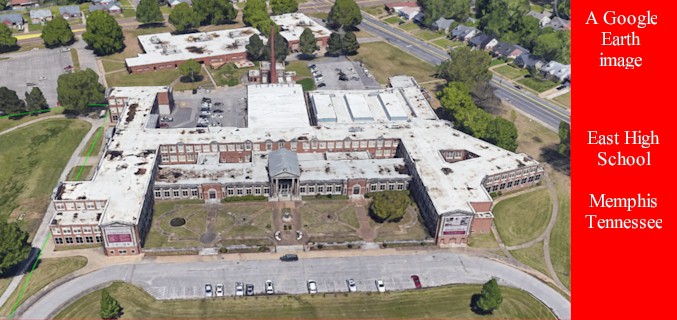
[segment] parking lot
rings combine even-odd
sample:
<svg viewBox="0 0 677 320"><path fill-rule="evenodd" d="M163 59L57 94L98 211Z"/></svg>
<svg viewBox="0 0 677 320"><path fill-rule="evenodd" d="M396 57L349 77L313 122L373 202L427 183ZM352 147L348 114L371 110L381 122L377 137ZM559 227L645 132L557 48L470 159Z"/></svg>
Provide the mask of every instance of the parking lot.
<svg viewBox="0 0 677 320"><path fill-rule="evenodd" d="M351 90L374 89L380 88L380 84L375 79L366 68L362 67L361 63L349 61L343 57L320 60L320 61L309 62L309 66L315 66L315 68L311 68L317 89L318 90Z"/></svg>
<svg viewBox="0 0 677 320"><path fill-rule="evenodd" d="M232 88L220 88L213 90L198 90L197 94L178 92L174 92L175 110L169 115L161 115L163 120L172 120L160 122L165 123L167 127L182 128L193 128L198 126L207 127L245 127L247 115L246 108L246 87L234 87ZM211 103L209 108L203 112L202 103L204 98L210 99Z"/></svg>
<svg viewBox="0 0 677 320"><path fill-rule="evenodd" d="M65 67L72 66L72 59L69 51L63 51L61 47L54 49L41 49L18 53L4 54L0 57L9 59L0 60L0 87L6 87L16 92L20 99L24 99L26 92L32 90L33 87L39 87L43 93L48 104L52 107L56 106L57 98L57 80L59 76L64 73Z"/></svg>

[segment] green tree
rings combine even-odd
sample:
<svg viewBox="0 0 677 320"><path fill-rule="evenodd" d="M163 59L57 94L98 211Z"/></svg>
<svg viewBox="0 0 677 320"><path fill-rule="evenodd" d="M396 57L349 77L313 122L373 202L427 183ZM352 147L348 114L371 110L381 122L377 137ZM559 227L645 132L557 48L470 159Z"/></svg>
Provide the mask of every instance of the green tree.
<svg viewBox="0 0 677 320"><path fill-rule="evenodd" d="M502 302L502 298L500 289L495 278L493 278L484 284L481 292L475 304L475 306L481 313L490 314L499 307Z"/></svg>
<svg viewBox="0 0 677 320"><path fill-rule="evenodd" d="M368 194L372 199L370 207L370 213L373 219L379 222L396 222L402 219L406 211L407 206L411 203L409 196L409 191L406 190L402 191L389 191L375 192Z"/></svg>
<svg viewBox="0 0 677 320"><path fill-rule="evenodd" d="M26 231L22 230L16 222L6 222L5 219L0 219L0 276L4 276L7 271L16 266L28 258L31 249L31 245L28 241L29 235ZM2 87L0 91L7 88Z"/></svg>
<svg viewBox="0 0 677 320"><path fill-rule="evenodd" d="M192 59L190 59L180 65L179 66L179 70L182 76L183 76L190 79L190 82L195 82L197 77L200 73L201 68L201 64L196 61Z"/></svg>
<svg viewBox="0 0 677 320"><path fill-rule="evenodd" d="M66 45L71 44L75 39L74 35L68 23L64 18L60 16L56 16L50 21L46 24L42 31L41 37L47 47L54 47Z"/></svg>
<svg viewBox="0 0 677 320"><path fill-rule="evenodd" d="M95 54L100 55L107 55L121 51L124 47L124 37L121 27L114 18L107 13L99 10L91 13L87 19L86 31L82 36L83 40L92 48Z"/></svg>
<svg viewBox="0 0 677 320"><path fill-rule="evenodd" d="M560 142L558 145L558 152L563 155L568 157L570 154L570 126L567 122L561 121L559 125L559 134Z"/></svg>
<svg viewBox="0 0 677 320"><path fill-rule="evenodd" d="M557 13L561 18L568 19L570 18L570 0L558 0L557 3Z"/></svg>
<svg viewBox="0 0 677 320"><path fill-rule="evenodd" d="M139 23L144 24L155 23L159 23L164 21L164 19L157 0L140 0L136 9L136 19Z"/></svg>
<svg viewBox="0 0 677 320"><path fill-rule="evenodd" d="M207 25L211 24L216 25L233 21L237 15L237 11L229 1L225 0L193 0L193 9L198 19L200 25Z"/></svg>
<svg viewBox="0 0 677 320"><path fill-rule="evenodd" d="M320 49L317 45L317 41L313 33L309 28L305 28L300 37L300 50L303 54L308 55L312 55L316 51Z"/></svg>
<svg viewBox="0 0 677 320"><path fill-rule="evenodd" d="M336 32L332 32L328 40L327 45L327 50L326 54L330 56L337 56L341 54L343 50L343 46L341 36L340 34Z"/></svg>
<svg viewBox="0 0 677 320"><path fill-rule="evenodd" d="M491 58L487 52L480 50L472 50L465 46L449 51L450 59L445 61L439 66L438 73L439 77L445 79L449 82L460 82L466 85L472 94L477 98L485 98L490 89L489 82L491 79L491 73L489 69Z"/></svg>
<svg viewBox="0 0 677 320"><path fill-rule="evenodd" d="M0 10L4 10L7 6L7 4L9 0L0 0Z"/></svg>
<svg viewBox="0 0 677 320"><path fill-rule="evenodd" d="M262 56L264 47L264 43L258 35L254 34L249 38L249 42L246 46L246 50L249 57L249 59L256 61L256 60L260 60Z"/></svg>
<svg viewBox="0 0 677 320"><path fill-rule="evenodd" d="M0 52L3 52L15 49L17 46L17 38L12 36L12 32L10 28L4 24L0 23Z"/></svg>
<svg viewBox="0 0 677 320"><path fill-rule="evenodd" d="M175 28L178 33L182 33L187 32L195 28L199 25L199 19L193 10L188 4L184 2L179 4L172 9L169 16L169 21Z"/></svg>
<svg viewBox="0 0 677 320"><path fill-rule="evenodd" d="M558 55L560 50L563 45L560 39L556 33L548 33L539 36L536 38L534 48L534 54L542 57L547 60L552 60L556 59Z"/></svg>
<svg viewBox="0 0 677 320"><path fill-rule="evenodd" d="M271 0L270 3L271 9L273 14L276 15L281 15L281 14L297 12L298 10L298 4L297 0Z"/></svg>
<svg viewBox="0 0 677 320"><path fill-rule="evenodd" d="M33 87L31 91L25 93L25 99L26 107L27 111L36 111L46 109L49 107L43 94L41 90L37 87Z"/></svg>
<svg viewBox="0 0 677 320"><path fill-rule="evenodd" d="M499 116L495 116L488 126L486 142L487 141L491 143L506 150L514 152L517 147L517 142L518 132L516 127L514 123L510 121Z"/></svg>
<svg viewBox="0 0 677 320"><path fill-rule="evenodd" d="M122 308L117 300L112 297L105 288L102 292L100 302L100 317L103 319L115 319L119 317L121 313Z"/></svg>
<svg viewBox="0 0 677 320"><path fill-rule="evenodd" d="M468 16L470 12L470 1L464 0L419 0L418 3L422 7L424 15L424 24L429 26L440 17L450 18L457 20L465 20Z"/></svg>
<svg viewBox="0 0 677 320"><path fill-rule="evenodd" d="M274 37L275 61L281 62L285 60L289 50L288 43L286 39L276 30ZM264 59L268 61L270 60L270 46L267 44L264 48L263 53L264 51Z"/></svg>
<svg viewBox="0 0 677 320"><path fill-rule="evenodd" d="M354 0L336 0L335 4L331 7L327 20L327 26L336 29L343 26L344 30L349 30L361 23L362 17L360 9Z"/></svg>
<svg viewBox="0 0 677 320"><path fill-rule="evenodd" d="M89 104L100 103L105 100L104 94L105 88L99 82L99 77L91 68L84 71L77 71L72 73L60 75L57 81L57 89L58 99L62 106L67 110L77 112L83 112Z"/></svg>
<svg viewBox="0 0 677 320"><path fill-rule="evenodd" d="M349 31L344 34L344 35L342 39L343 48L345 53L348 55L352 55L357 54L357 52L360 46L354 33L350 31Z"/></svg>
<svg viewBox="0 0 677 320"><path fill-rule="evenodd" d="M473 100L467 85L461 82L453 81L448 84L438 95L441 104L444 109L451 117L454 122L455 127L460 130L477 138L483 139L487 139L489 125L492 119L491 115L476 106Z"/></svg>
<svg viewBox="0 0 677 320"><path fill-rule="evenodd" d="M264 35L268 36L270 30L268 24L268 29L264 31L259 28L259 27L268 23L264 21L270 21L270 17L267 10L266 0L248 0L245 4L243 10L243 22L247 25L251 26L260 30Z"/></svg>
<svg viewBox="0 0 677 320"><path fill-rule="evenodd" d="M3 110L5 113L10 114L20 113L25 111L25 105L24 101L20 100L16 92L11 90L6 87L0 87L0 110Z"/></svg>

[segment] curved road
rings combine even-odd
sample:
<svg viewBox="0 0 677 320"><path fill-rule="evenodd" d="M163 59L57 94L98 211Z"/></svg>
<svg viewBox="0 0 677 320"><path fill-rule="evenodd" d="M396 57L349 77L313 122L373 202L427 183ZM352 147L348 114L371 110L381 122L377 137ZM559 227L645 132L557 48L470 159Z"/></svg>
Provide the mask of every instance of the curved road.
<svg viewBox="0 0 677 320"><path fill-rule="evenodd" d="M282 262L277 259L240 261L218 260L207 262L157 263L150 259L138 264L110 266L69 281L51 290L25 310L23 305L17 312L18 319L46 319L54 316L59 309L79 298L82 293L112 281L126 281L141 287L158 299L192 299L204 297L204 283L224 283L227 294L232 292L235 282L253 283L259 291L265 279L273 279L277 292L297 294L306 292L306 280L313 279L317 281L319 292L346 291L345 279L354 278L360 291L375 291L374 280L383 279L388 290L414 288L409 276L413 274L419 275L424 286L436 286L453 283L484 283L491 277L495 277L503 284L523 289L539 299L552 309L555 315L561 319L571 319L570 302L553 289L530 275L506 265L487 259L446 252L413 253L387 256L302 259L297 262Z"/></svg>

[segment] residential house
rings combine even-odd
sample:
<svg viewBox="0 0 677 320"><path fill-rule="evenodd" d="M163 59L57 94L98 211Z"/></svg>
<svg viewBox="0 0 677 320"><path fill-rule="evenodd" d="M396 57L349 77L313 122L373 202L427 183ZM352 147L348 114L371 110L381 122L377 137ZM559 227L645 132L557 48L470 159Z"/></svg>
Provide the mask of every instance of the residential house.
<svg viewBox="0 0 677 320"><path fill-rule="evenodd" d="M459 25L451 31L451 38L466 42L470 40L472 38L479 33L479 30L473 27L469 27L461 24L462 25Z"/></svg>
<svg viewBox="0 0 677 320"><path fill-rule="evenodd" d="M404 7L419 7L418 3L415 1L411 1L409 2L398 2L386 3L385 6L386 11L392 14L393 13L397 13L397 10Z"/></svg>
<svg viewBox="0 0 677 320"><path fill-rule="evenodd" d="M540 71L541 67L546 63L538 57L529 53L524 53L520 55L512 62L519 67L527 69L532 68L533 68Z"/></svg>
<svg viewBox="0 0 677 320"><path fill-rule="evenodd" d="M110 14L118 14L122 13L121 5L117 2L110 2L104 3L103 1L98 4L94 4L89 6L89 11L90 13L96 11L101 10L106 12Z"/></svg>
<svg viewBox="0 0 677 320"><path fill-rule="evenodd" d="M442 17L433 22L430 26L431 30L442 30L446 32L448 32L450 27L455 20L451 19L447 19Z"/></svg>
<svg viewBox="0 0 677 320"><path fill-rule="evenodd" d="M39 6L39 2L36 0L11 0L11 1L8 6L11 6L13 10L14 9L18 9L28 7L35 7Z"/></svg>
<svg viewBox="0 0 677 320"><path fill-rule="evenodd" d="M528 53L528 50L520 46L513 44L499 41L491 50L492 54L498 57L501 57L509 59L515 59L520 55L524 53Z"/></svg>
<svg viewBox="0 0 677 320"><path fill-rule="evenodd" d="M541 13L534 11L529 11L526 15L534 18L538 20L539 22L539 26L542 28L546 25L551 21L549 13Z"/></svg>
<svg viewBox="0 0 677 320"><path fill-rule="evenodd" d="M190 0L169 0L168 3L169 6L173 8L181 3L186 3L190 6L192 6L192 1Z"/></svg>
<svg viewBox="0 0 677 320"><path fill-rule="evenodd" d="M489 49L493 48L498 42L495 38L486 34L482 33L480 33L468 41L468 43L471 47L483 50L487 49L488 44L490 47Z"/></svg>
<svg viewBox="0 0 677 320"><path fill-rule="evenodd" d="M545 25L545 27L552 27L555 31L562 30L570 30L570 20L563 19L558 17L554 17L550 22Z"/></svg>
<svg viewBox="0 0 677 320"><path fill-rule="evenodd" d="M13 28L19 30L23 30L24 28L24 24L25 22L21 14L15 13L10 13L8 14L4 14L0 15L0 23L2 23L6 25L11 28Z"/></svg>
<svg viewBox="0 0 677 320"><path fill-rule="evenodd" d="M105 5L118 1L112 0L92 0L93 5L94 4L98 4Z"/></svg>
<svg viewBox="0 0 677 320"><path fill-rule="evenodd" d="M82 18L82 13L79 6L73 5L69 5L71 6L64 6L59 8L60 14L64 19Z"/></svg>
<svg viewBox="0 0 677 320"><path fill-rule="evenodd" d="M37 10L30 10L29 15L32 23L35 24L43 24L46 22L51 21L53 17L52 14L51 10L47 9L41 9Z"/></svg>
<svg viewBox="0 0 677 320"><path fill-rule="evenodd" d="M571 65L564 65L558 62L554 61L550 61L544 66L540 70L543 75L551 79L556 80L562 82L566 80L570 80L571 70Z"/></svg>
<svg viewBox="0 0 677 320"><path fill-rule="evenodd" d="M398 15L399 15L406 20L411 20L419 22L423 20L423 15L422 11L420 7L416 6L417 7L402 7L398 9L397 10Z"/></svg>

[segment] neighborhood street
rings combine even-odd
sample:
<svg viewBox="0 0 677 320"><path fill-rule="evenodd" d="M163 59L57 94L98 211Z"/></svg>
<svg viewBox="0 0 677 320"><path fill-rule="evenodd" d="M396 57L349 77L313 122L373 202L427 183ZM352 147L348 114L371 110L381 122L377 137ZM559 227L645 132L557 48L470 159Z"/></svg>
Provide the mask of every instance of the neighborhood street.
<svg viewBox="0 0 677 320"><path fill-rule="evenodd" d="M224 283L227 294L233 295L236 281L255 284L255 291L260 293L264 280L274 280L276 293L302 294L307 292L306 281L311 279L317 282L319 292L347 292L345 281L350 278L355 279L359 291L376 291L374 280L383 279L387 290L414 289L410 276L415 274L419 276L424 287L456 283L483 283L495 276L500 283L522 289L532 294L552 309L556 316L562 319L570 319L570 302L556 291L537 279L510 266L488 259L447 252L429 252L419 253L406 251L401 254L385 256L356 256L352 257L301 259L296 262L281 262L275 254L270 254L269 259L241 261L231 254L228 260L220 260L216 257L210 262L159 263L153 259L144 259L140 264L109 266L69 281L51 290L27 309L23 305L17 312L17 319L45 319L53 317L59 309L76 300L84 293L112 281L127 281L143 288L157 299L195 299L204 297L204 284ZM448 297L452 299L468 297Z"/></svg>

